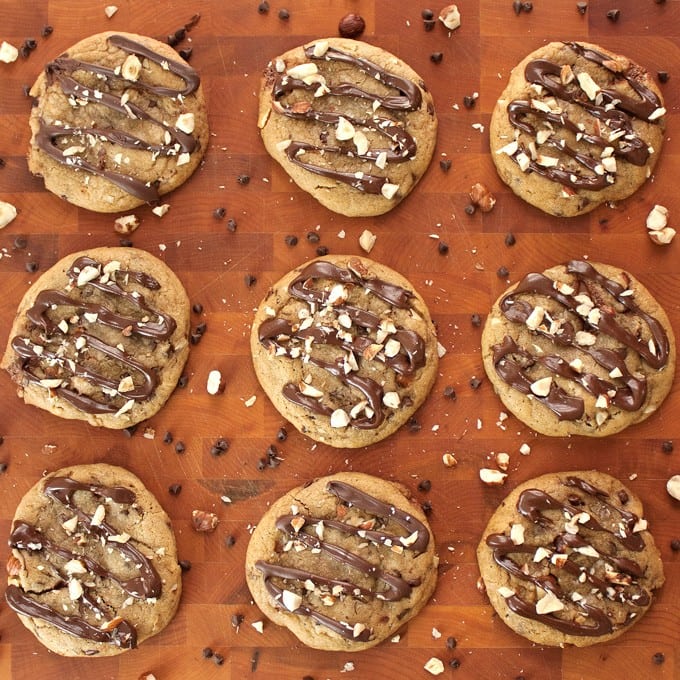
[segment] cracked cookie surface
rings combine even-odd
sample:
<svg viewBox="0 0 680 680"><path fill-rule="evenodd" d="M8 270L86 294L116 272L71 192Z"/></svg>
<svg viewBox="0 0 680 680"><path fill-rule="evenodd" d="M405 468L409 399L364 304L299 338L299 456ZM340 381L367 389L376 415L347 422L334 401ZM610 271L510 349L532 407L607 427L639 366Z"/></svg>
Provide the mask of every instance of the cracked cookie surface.
<svg viewBox="0 0 680 680"><path fill-rule="evenodd" d="M181 571L177 561L175 541L169 518L153 496L136 476L122 468L101 463L63 468L44 477L26 493L16 510L9 540L11 552L7 566L9 583L4 598L23 623L43 645L59 655L91 657L116 655L132 648L162 630L174 616L181 594Z"/></svg>

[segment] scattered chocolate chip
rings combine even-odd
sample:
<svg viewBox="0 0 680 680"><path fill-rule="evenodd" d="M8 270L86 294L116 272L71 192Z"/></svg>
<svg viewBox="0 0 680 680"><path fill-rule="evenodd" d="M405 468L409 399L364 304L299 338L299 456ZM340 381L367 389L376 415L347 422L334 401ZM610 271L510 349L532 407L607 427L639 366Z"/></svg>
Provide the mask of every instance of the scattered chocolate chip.
<svg viewBox="0 0 680 680"><path fill-rule="evenodd" d="M444 388L443 393L444 397L449 398L447 399L455 400L457 396L454 388L450 385L449 385Z"/></svg>
<svg viewBox="0 0 680 680"><path fill-rule="evenodd" d="M41 30L41 36L43 37L47 37L52 34L54 29L51 25L45 25Z"/></svg>
<svg viewBox="0 0 680 680"><path fill-rule="evenodd" d="M163 439L163 443L169 444L173 442L173 437L172 432L168 431L164 434Z"/></svg>
<svg viewBox="0 0 680 680"><path fill-rule="evenodd" d="M177 41L180 42L186 37L186 29L183 27L175 31L174 36Z"/></svg>
<svg viewBox="0 0 680 680"><path fill-rule="evenodd" d="M31 86L26 84L22 86L22 91L24 96L26 97L30 97L30 92Z"/></svg>
<svg viewBox="0 0 680 680"><path fill-rule="evenodd" d="M660 83L667 83L670 77L667 71L658 71L657 73L657 77Z"/></svg>
<svg viewBox="0 0 680 680"><path fill-rule="evenodd" d="M447 254L449 251L449 246L446 242L440 241L439 240L438 247L438 252L443 255Z"/></svg>
<svg viewBox="0 0 680 680"><path fill-rule="evenodd" d="M37 271L39 267L38 263L34 262L35 261L31 261L26 263L25 268L27 272L32 273L36 272Z"/></svg>
<svg viewBox="0 0 680 680"><path fill-rule="evenodd" d="M410 432L419 432L423 427L413 415L408 421L407 426Z"/></svg>
<svg viewBox="0 0 680 680"><path fill-rule="evenodd" d="M279 19L286 21L290 18L290 14L288 10L284 8L283 8L279 10L278 15Z"/></svg>
<svg viewBox="0 0 680 680"><path fill-rule="evenodd" d="M135 424L126 428L124 428L123 432L124 434L127 438L131 438L135 433L137 429L138 425Z"/></svg>
<svg viewBox="0 0 680 680"><path fill-rule="evenodd" d="M219 666L223 665L224 661L224 656L218 653L215 653L212 658L214 663Z"/></svg>
<svg viewBox="0 0 680 680"><path fill-rule="evenodd" d="M680 539L672 539L670 545L671 549L675 552L676 552L680 551Z"/></svg>
<svg viewBox="0 0 680 680"><path fill-rule="evenodd" d="M527 13L531 12L533 9L533 3L531 2L523 2L522 5L522 10Z"/></svg>
<svg viewBox="0 0 680 680"><path fill-rule="evenodd" d="M472 389L476 390L480 387L482 383L481 379L477 378L478 377L474 377L470 379L469 383Z"/></svg>
<svg viewBox="0 0 680 680"><path fill-rule="evenodd" d="M235 613L231 617L231 623L232 627L237 628L242 624L245 618L244 615Z"/></svg>
<svg viewBox="0 0 680 680"><path fill-rule="evenodd" d="M441 52L435 52L430 55L430 59L433 63L438 64L442 62L443 58L443 53Z"/></svg>
<svg viewBox="0 0 680 680"><path fill-rule="evenodd" d="M432 485L430 480L425 479L421 481L418 485L418 489L419 491L428 492L431 490Z"/></svg>
<svg viewBox="0 0 680 680"><path fill-rule="evenodd" d="M227 223L227 227L228 231L232 232L232 233L236 231L237 227L237 223L235 219L231 218L230 218Z"/></svg>
<svg viewBox="0 0 680 680"><path fill-rule="evenodd" d="M197 314L201 314L203 312L203 308L202 304L198 303L194 303L192 307L192 311Z"/></svg>
<svg viewBox="0 0 680 680"><path fill-rule="evenodd" d="M498 268L497 272L497 276L500 278L507 278L509 274L509 271L506 266L502 266Z"/></svg>
<svg viewBox="0 0 680 680"><path fill-rule="evenodd" d="M219 438L215 443L215 447L221 451L222 452L226 452L229 450L230 446L230 441L225 438Z"/></svg>
<svg viewBox="0 0 680 680"><path fill-rule="evenodd" d="M181 454L182 454L186 451L186 447L184 443L182 441L178 441L175 445L175 449L176 453Z"/></svg>
<svg viewBox="0 0 680 680"><path fill-rule="evenodd" d="M588 6L587 2L577 2L576 4L577 10L581 15L585 15L585 14L587 10Z"/></svg>
<svg viewBox="0 0 680 680"><path fill-rule="evenodd" d="M221 456L220 455L224 452L215 445L213 445L210 450L210 454L215 457Z"/></svg>
<svg viewBox="0 0 680 680"><path fill-rule="evenodd" d="M473 313L471 316L471 323L473 327L477 327L481 326L481 316L477 313Z"/></svg>
<svg viewBox="0 0 680 680"><path fill-rule="evenodd" d="M665 660L665 656L662 652L658 652L653 655L652 659L654 664L659 665L663 664Z"/></svg>
<svg viewBox="0 0 680 680"><path fill-rule="evenodd" d="M262 471L266 469L267 465L267 460L263 458L260 458L257 463L257 467L258 471Z"/></svg>
<svg viewBox="0 0 680 680"><path fill-rule="evenodd" d="M187 32L191 31L199 22L201 17L200 13L199 13L192 15L192 16L187 24L185 24L185 28Z"/></svg>
<svg viewBox="0 0 680 680"><path fill-rule="evenodd" d="M202 651L202 656L206 659L211 658L214 654L213 650L209 647L205 647Z"/></svg>
<svg viewBox="0 0 680 680"><path fill-rule="evenodd" d="M4 158L0 158L0 168L4 168L6 165L6 160L5 162Z"/></svg>
<svg viewBox="0 0 680 680"><path fill-rule="evenodd" d="M202 335L198 333L192 333L190 336L190 344L195 345L199 344L202 338Z"/></svg>
<svg viewBox="0 0 680 680"><path fill-rule="evenodd" d="M430 20L434 18L434 13L431 9L427 8L426 8L421 11L421 17L425 20Z"/></svg>
<svg viewBox="0 0 680 680"><path fill-rule="evenodd" d="M280 427L278 431L276 437L279 442L282 442L286 440L288 435L287 431L284 427Z"/></svg>
<svg viewBox="0 0 680 680"><path fill-rule="evenodd" d="M469 215L473 215L475 213L476 209L475 205L471 203L470 203L466 205L464 209L465 213Z"/></svg>
<svg viewBox="0 0 680 680"><path fill-rule="evenodd" d="M329 250L327 246L322 246L316 247L316 252L317 256L324 256L328 254Z"/></svg>
<svg viewBox="0 0 680 680"><path fill-rule="evenodd" d="M187 572L191 570L192 564L189 560L179 560L178 563L182 572Z"/></svg>
<svg viewBox="0 0 680 680"><path fill-rule="evenodd" d="M522 2L519 1L521 0L514 0L513 3L513 9L516 15L519 15L522 11Z"/></svg>
<svg viewBox="0 0 680 680"><path fill-rule="evenodd" d="M268 0L264 0L258 4L258 11L260 14L264 14L268 13L270 8Z"/></svg>
<svg viewBox="0 0 680 680"><path fill-rule="evenodd" d="M216 219L220 219L220 220L224 218L226 214L226 209L223 207L217 207L213 212L213 217Z"/></svg>
<svg viewBox="0 0 680 680"><path fill-rule="evenodd" d="M180 57L184 60L188 62L191 58L193 52L193 48L191 47L188 47L181 49L178 53Z"/></svg>
<svg viewBox="0 0 680 680"><path fill-rule="evenodd" d="M133 244L132 240L124 238L120 238L119 245L122 247L131 247L134 245Z"/></svg>
<svg viewBox="0 0 680 680"><path fill-rule="evenodd" d="M510 232L506 234L504 242L506 246L511 247L515 245L516 243L516 237Z"/></svg>
<svg viewBox="0 0 680 680"><path fill-rule="evenodd" d="M459 659L455 658L454 658L449 662L449 666L454 669L456 669L460 667L461 663Z"/></svg>
<svg viewBox="0 0 680 680"><path fill-rule="evenodd" d="M430 501L423 501L425 502L421 503L421 508L423 512L426 516L430 515L432 511L432 506Z"/></svg>
<svg viewBox="0 0 680 680"><path fill-rule="evenodd" d="M618 9L614 9L607 11L606 15L609 20L613 22L617 22L619 20L620 16L620 10Z"/></svg>
<svg viewBox="0 0 680 680"><path fill-rule="evenodd" d="M3 462L1 463L0 464L0 473L2 473L6 472L8 468L8 464Z"/></svg>
<svg viewBox="0 0 680 680"><path fill-rule="evenodd" d="M425 31L428 32L433 30L437 22L433 19L429 20L424 20L424 23L423 21Z"/></svg>
<svg viewBox="0 0 680 680"><path fill-rule="evenodd" d="M441 159L439 165L440 163L440 168L444 171L449 171L452 165L452 161L449 159Z"/></svg>
<svg viewBox="0 0 680 680"><path fill-rule="evenodd" d="M311 243L317 243L320 241L320 237L316 232L310 231L312 232L308 232L306 236L307 240Z"/></svg>
<svg viewBox="0 0 680 680"><path fill-rule="evenodd" d="M247 287L251 287L256 283L257 279L254 275L250 274L246 274L244 277L244 282L246 286Z"/></svg>
<svg viewBox="0 0 680 680"><path fill-rule="evenodd" d="M255 672L257 669L258 664L259 660L259 650L255 649L252 654L251 659L251 672Z"/></svg>
<svg viewBox="0 0 680 680"><path fill-rule="evenodd" d="M241 174L237 176L237 182L241 185L247 185L250 181L250 175Z"/></svg>
<svg viewBox="0 0 680 680"><path fill-rule="evenodd" d="M24 236L19 236L15 237L13 244L15 249L21 250L26 248L27 244L27 238Z"/></svg>
<svg viewBox="0 0 680 680"><path fill-rule="evenodd" d="M170 485L168 489L170 494L176 496L181 492L182 487L179 483L175 483Z"/></svg>
<svg viewBox="0 0 680 680"><path fill-rule="evenodd" d="M287 235L284 240L287 245L291 247L293 247L297 245L298 241L298 237L294 235Z"/></svg>
<svg viewBox="0 0 680 680"><path fill-rule="evenodd" d="M186 387L189 381L189 379L188 375L184 374L179 377L178 382L178 384L177 382L178 387L182 388Z"/></svg>
<svg viewBox="0 0 680 680"><path fill-rule="evenodd" d="M667 453L672 453L674 449L674 446L673 441L669 440L665 440L662 444L661 446L662 452Z"/></svg>
<svg viewBox="0 0 680 680"><path fill-rule="evenodd" d="M447 638L446 643L446 647L449 649L455 649L457 645L457 641L455 637L451 636Z"/></svg>
<svg viewBox="0 0 680 680"><path fill-rule="evenodd" d="M169 46L174 47L176 46L178 42L174 35L174 34L167 36L166 41Z"/></svg>
<svg viewBox="0 0 680 680"><path fill-rule="evenodd" d="M470 95L465 95L463 98L463 104L466 109L471 109L475 107L476 102L476 98Z"/></svg>
<svg viewBox="0 0 680 680"><path fill-rule="evenodd" d="M196 334L200 335L200 336L204 335L207 329L207 323L205 322L201 322L196 326L195 330Z"/></svg>
<svg viewBox="0 0 680 680"><path fill-rule="evenodd" d="M32 51L36 49L37 47L37 41L34 39L29 39L26 39L24 43L29 50Z"/></svg>
<svg viewBox="0 0 680 680"><path fill-rule="evenodd" d="M225 544L227 547L231 547L235 545L236 541L236 539L233 535L229 535L225 537Z"/></svg>
<svg viewBox="0 0 680 680"><path fill-rule="evenodd" d="M351 13L344 16L339 22L338 29L340 36L346 38L355 39L362 35L365 29L365 20L358 14Z"/></svg>

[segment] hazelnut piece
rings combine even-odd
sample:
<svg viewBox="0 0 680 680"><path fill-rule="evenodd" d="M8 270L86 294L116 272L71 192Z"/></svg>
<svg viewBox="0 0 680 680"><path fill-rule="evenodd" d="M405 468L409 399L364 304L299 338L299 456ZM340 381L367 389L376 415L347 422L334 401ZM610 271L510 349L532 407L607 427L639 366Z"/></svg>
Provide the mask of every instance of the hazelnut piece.
<svg viewBox="0 0 680 680"><path fill-rule="evenodd" d="M341 37L355 39L361 36L365 29L365 21L359 14L349 13L342 18L338 26L338 30Z"/></svg>

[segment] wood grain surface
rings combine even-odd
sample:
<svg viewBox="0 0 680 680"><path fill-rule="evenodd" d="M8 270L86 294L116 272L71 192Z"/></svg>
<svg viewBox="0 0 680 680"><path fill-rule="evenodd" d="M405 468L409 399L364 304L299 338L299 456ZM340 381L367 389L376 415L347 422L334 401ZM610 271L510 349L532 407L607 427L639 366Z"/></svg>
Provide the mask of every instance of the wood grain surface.
<svg viewBox="0 0 680 680"><path fill-rule="evenodd" d="M671 541L680 538L680 505L664 491L667 478L680 471L680 382L654 417L604 441L539 437L512 417L501 423L502 406L482 372L479 328L470 323L473 313L483 318L507 282L576 256L626 267L653 291L680 333L680 241L663 248L650 243L644 219L655 202L669 207L672 226L680 226L680 0L591 0L586 15L578 14L575 0L534 0L532 12L515 14L511 0L459 0L463 26L451 35L439 24L426 33L420 14L426 3L403 0L271 0L269 13L258 13L258 0L118 1L119 11L108 20L101 0L0 0L0 37L16 45L35 37L37 49L0 71L0 199L16 204L20 216L0 233L0 327L3 347L14 312L27 286L62 255L93 246L118 245L112 216L79 210L48 193L26 167L30 102L24 93L46 62L86 35L110 29L137 32L163 39L199 12L202 18L181 47L193 47L191 62L201 73L208 100L212 140L201 168L187 184L169 196L170 211L160 220L147 207L133 211L142 219L133 244L163 258L183 280L192 302L204 306L191 323L206 322L208 331L190 353L187 386L177 389L164 409L134 433L97 430L81 422L63 421L19 401L7 374L0 375L0 461L8 466L0 476L0 536L8 536L17 501L44 472L68 464L102 461L123 465L139 475L169 513L178 539L180 559L190 561L179 612L166 630L134 651L109 659L66 659L47 652L0 602L0 678L136 679L151 671L158 680L175 679L429 678L423 664L433 655L445 661L447 678L605 679L680 678L680 552L672 552ZM360 254L358 237L365 228L378 235L371 256L408 276L430 306L445 352L433 392L416 417L420 428L403 429L384 442L363 450L343 451L317 445L288 427L288 439L277 442L277 430L285 425L258 386L250 361L247 338L253 310L275 280L325 246L333 253ZM357 470L404 482L419 501L431 504L431 521L441 557L439 584L430 605L402 631L401 639L355 655L319 652L303 648L289 632L266 622L262 635L250 625L262 617L251 601L244 581L244 558L250 530L269 503L295 484L338 470ZM504 495L518 483L544 472L594 467L619 477L640 495L665 564L667 581L647 616L616 642L583 649L542 648L506 629L477 588L475 549L486 521ZM364 39L398 54L422 75L434 97L441 125L434 161L418 188L394 211L377 219L346 218L332 214L296 188L264 151L255 122L259 75L270 58L309 39L337 34L338 20L351 10L366 19ZM491 110L514 63L545 42L560 39L586 39L630 56L653 72L668 71L670 78L663 88L668 110L668 138L653 179L627 201L575 219L551 218L519 201L498 180L489 153L488 127ZM511 454L506 488L490 489L479 481L479 471L498 450ZM492 213L465 214L469 187L484 181L498 198ZM214 534L197 534L190 525L193 509L213 510L221 520ZM206 393L206 377L212 368L221 370L227 387L219 397ZM282 465L260 471L257 466L272 443L278 447ZM216 458L209 450L219 436L231 441L229 452ZM183 455L162 440L167 431L187 447ZM225 657L221 667L201 655L206 646ZM453 452L460 463L454 470L441 464L444 452ZM463 97L480 93L473 109L463 107ZM665 440L676 441L675 453L661 450ZM448 173L439 167L442 157L453 161ZM621 10L616 23L605 16L613 8ZM430 492L417 490L421 480L431 480ZM47 23L55 28L48 38L39 35ZM213 218L217 207L226 208L226 219ZM167 488L177 482L183 489L174 497ZM297 246L286 245L287 234L299 237ZM456 400L444 396L446 386L455 388ZM529 456L518 453L525 441L532 448ZM504 243L508 232L517 238L514 247ZM247 186L237 183L239 174L251 177ZM278 17L283 7L291 13L287 22ZM307 240L308 232L320 236L318 245ZM232 625L233 615L244 616L239 627ZM429 58L441 51L440 64Z"/></svg>

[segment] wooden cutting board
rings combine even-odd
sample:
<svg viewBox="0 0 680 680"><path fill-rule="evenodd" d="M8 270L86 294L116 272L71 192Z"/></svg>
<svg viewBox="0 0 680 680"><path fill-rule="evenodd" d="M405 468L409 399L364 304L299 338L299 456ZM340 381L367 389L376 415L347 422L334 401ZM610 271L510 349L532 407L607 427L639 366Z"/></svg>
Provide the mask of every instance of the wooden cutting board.
<svg viewBox="0 0 680 680"><path fill-rule="evenodd" d="M174 269L204 313L192 315L193 326L205 321L208 331L190 354L187 386L177 390L163 410L131 436L61 420L20 402L7 375L0 375L0 461L8 465L0 480L0 536L8 536L16 503L43 472L68 464L102 461L124 465L139 475L169 513L177 535L180 559L190 561L181 607L170 627L135 651L110 659L64 659L46 651L0 603L0 678L136 679L151 671L159 679L300 678L428 678L423 666L432 655L448 664L443 677L562 679L680 678L680 553L671 551L671 539L680 539L680 505L665 493L666 478L680 471L680 441L674 453L663 453L661 443L680 440L680 382L657 415L620 435L603 441L538 437L512 417L500 424L501 405L482 372L479 329L471 324L472 313L483 317L509 281L577 256L627 267L652 290L680 332L680 243L657 247L647 237L644 218L655 202L669 207L672 225L680 226L680 111L680 0L591 1L586 15L578 14L575 0L536 0L532 12L515 14L511 0L459 0L463 26L451 35L439 24L426 33L420 14L425 4L402 0L271 0L269 13L258 13L258 0L141 2L120 0L118 12L108 20L103 3L90 0L0 0L0 38L16 45L35 37L37 49L12 65L0 64L0 199L16 204L20 216L0 234L0 334L3 347L15 309L29 283L64 254L89 247L119 244L112 217L76 209L48 193L26 168L30 101L24 93L46 62L88 34L111 29L143 33L163 39L199 12L202 18L182 47L193 46L192 64L200 71L208 98L212 140L202 167L186 185L169 196L170 210L161 220L145 208L134 211L142 221L133 244L161 257ZM418 414L419 431L404 430L368 450L342 451L315 444L288 427L288 440L279 444L275 435L284 424L259 387L250 363L247 338L253 310L275 280L325 246L333 253L359 254L358 237L365 228L378 235L372 257L406 274L430 305L445 350L434 391ZM357 470L404 482L420 501L432 504L431 520L441 556L440 580L432 602L403 632L400 640L354 655L304 649L287 631L266 622L262 635L250 625L262 618L250 599L242 573L249 532L267 505L284 491L315 476L342 470ZM619 477L641 496L665 564L667 581L648 616L616 642L583 649L551 649L533 645L506 629L477 589L476 546L487 520L504 495L518 483L545 472L594 467ZM399 55L421 73L434 97L441 125L433 165L412 195L394 211L380 218L352 219L332 214L298 190L264 152L255 123L259 74L272 56L312 38L336 35L338 20L351 10L366 19L365 39ZM512 66L531 50L554 39L586 39L629 55L653 72L667 71L668 140L653 179L628 201L572 220L548 217L512 196L497 178L488 151L489 115ZM506 488L492 489L481 484L478 472L498 450L511 454ZM464 211L470 186L482 180L498 198L493 212L469 216ZM221 522L213 535L196 534L189 523L192 509L214 510ZM227 383L223 395L208 396L205 381L211 369L220 369ZM258 470L258 462L273 442L284 460L277 469ZM209 451L219 436L231 441L228 454L215 458ZM167 431L187 447L182 455L162 440ZM225 657L221 667L201 655L207 646ZM460 463L454 470L441 464L444 452L453 452ZM464 96L480 93L473 109L463 107ZM217 207L225 207L227 220L213 218ZM456 401L443 395L447 385L456 389ZM444 156L453 162L447 173L438 164ZM621 10L616 23L605 16L613 8ZM417 490L422 480L432 481L429 493ZM45 24L55 27L51 36L39 37ZM177 497L167 491L175 482L183 486ZM296 247L285 244L287 234L299 237ZM517 237L514 247L504 244L508 232ZM532 448L529 456L518 453L525 441ZM238 628L231 625L234 614L245 617ZM247 186L236 182L239 174L251 177ZM447 255L438 252L440 241L450 246ZM307 240L308 232L320 236L318 245ZM277 15L282 7L291 13L287 21ZM237 221L234 233L227 228L228 217ZM439 64L429 58L437 51L444 56ZM503 280L496 273L502 266L510 272Z"/></svg>

